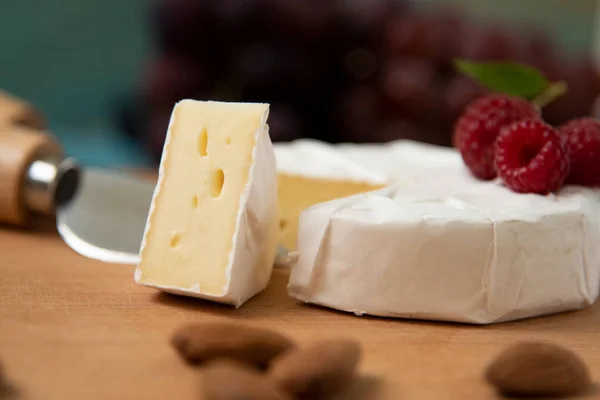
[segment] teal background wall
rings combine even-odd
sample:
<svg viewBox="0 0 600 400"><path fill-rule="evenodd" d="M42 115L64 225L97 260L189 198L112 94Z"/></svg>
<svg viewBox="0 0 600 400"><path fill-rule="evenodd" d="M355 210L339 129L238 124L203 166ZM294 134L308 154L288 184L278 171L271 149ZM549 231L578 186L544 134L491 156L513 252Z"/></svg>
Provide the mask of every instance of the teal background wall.
<svg viewBox="0 0 600 400"><path fill-rule="evenodd" d="M29 100L42 110L50 121L51 129L60 139L67 150L86 164L107 165L144 165L147 161L141 149L113 129L111 115L118 95L134 89L145 64L152 55L147 18L147 0L4 0L0 8L0 87ZM586 51L590 48L595 0L417 0L422 7L437 3L461 6L474 16L523 23L535 23L552 28L562 43L573 51Z"/></svg>
<svg viewBox="0 0 600 400"><path fill-rule="evenodd" d="M48 117L52 131L59 137L65 149L88 164L142 164L146 161L141 150L113 130L111 114L117 95L134 89L144 64L148 60L150 49L146 12L147 0L28 0L6 1L0 7L0 87L32 102Z"/></svg>

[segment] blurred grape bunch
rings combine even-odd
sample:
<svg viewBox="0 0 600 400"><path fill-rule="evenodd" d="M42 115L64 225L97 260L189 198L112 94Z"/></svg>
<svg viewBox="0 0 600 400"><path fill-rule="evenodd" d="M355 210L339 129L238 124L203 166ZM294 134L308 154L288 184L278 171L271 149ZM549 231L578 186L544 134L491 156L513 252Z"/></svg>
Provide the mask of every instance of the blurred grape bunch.
<svg viewBox="0 0 600 400"><path fill-rule="evenodd" d="M485 91L475 83L453 71L452 61L456 56L479 60L515 60L536 66L553 79L564 79L570 87L568 94L545 110L545 118L556 125L571 118L589 113L600 88L600 81L591 61L585 57L579 60L565 55L548 34L528 28L518 31L512 26L501 26L484 21L469 21L459 10L446 6L422 10L403 0L153 0L150 15L156 50L156 59L148 66L137 98L136 115L143 115L143 123L133 124L127 118L127 126L137 127L136 135L159 160L170 113L175 102L183 98L235 101L264 101L272 104L270 121L272 141L287 141L307 137L333 142L380 142L406 138L450 146L453 123L466 104Z"/></svg>

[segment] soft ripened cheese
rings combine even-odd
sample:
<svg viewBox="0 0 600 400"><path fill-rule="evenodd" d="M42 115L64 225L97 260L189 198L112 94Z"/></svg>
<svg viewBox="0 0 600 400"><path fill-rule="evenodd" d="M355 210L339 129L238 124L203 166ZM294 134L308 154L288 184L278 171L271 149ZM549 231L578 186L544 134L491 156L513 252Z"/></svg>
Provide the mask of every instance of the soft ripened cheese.
<svg viewBox="0 0 600 400"><path fill-rule="evenodd" d="M388 185L387 176L364 167L346 158L329 144L309 139L302 139L293 142L285 143L278 143L274 144L277 163L278 179L280 227L281 231L280 242L289 250L295 249L296 244L298 217L301 211L312 205L330 200L379 189Z"/></svg>
<svg viewBox="0 0 600 400"><path fill-rule="evenodd" d="M292 269L288 290L291 296L304 301L354 313L380 316L440 320L482 324L520 319L582 308L592 304L598 297L600 270L600 190L571 186L563 188L558 194L545 196L514 193L497 181L483 182L472 179L460 161L446 160L447 166L432 167L432 159L454 150L443 149L429 154L415 148L414 160L420 155L422 168L430 172L422 174L410 169L395 172L400 183L384 189L316 205L304 211L300 216L297 247L298 259Z"/></svg>
<svg viewBox="0 0 600 400"><path fill-rule="evenodd" d="M461 167L463 163L460 154L453 149L410 140L401 139L386 143L362 144L346 143L340 144L335 147L340 154L360 165L383 174L393 183L418 183L423 179L427 179L440 174L451 176L452 180L462 177L470 178L469 172Z"/></svg>
<svg viewBox="0 0 600 400"><path fill-rule="evenodd" d="M134 277L137 283L177 294L197 297L239 306L266 287L270 278L276 253L278 230L276 160L266 125L270 106L266 104L206 102L185 100L178 103L173 111L160 165L159 177L152 201L140 253L140 261Z"/></svg>

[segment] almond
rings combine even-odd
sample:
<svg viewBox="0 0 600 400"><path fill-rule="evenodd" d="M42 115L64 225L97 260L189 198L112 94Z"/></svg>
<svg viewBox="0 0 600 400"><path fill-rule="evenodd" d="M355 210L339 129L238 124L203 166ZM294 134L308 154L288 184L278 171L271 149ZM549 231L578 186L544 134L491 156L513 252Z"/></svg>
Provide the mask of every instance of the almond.
<svg viewBox="0 0 600 400"><path fill-rule="evenodd" d="M265 367L274 358L295 346L292 340L281 334L270 330L231 322L211 322L207 323L197 323L184 326L177 330L172 336L171 343L185 361L192 365L196 365L213 359L226 358L248 363L261 367Z"/></svg>
<svg viewBox="0 0 600 400"><path fill-rule="evenodd" d="M269 375L271 379L279 389L295 396L304 396L308 398L336 395L351 383L357 368L360 359L361 351L359 344L352 340L342 339L331 339L316 342L306 347L292 350L274 360L269 371Z"/></svg>
<svg viewBox="0 0 600 400"><path fill-rule="evenodd" d="M279 392L272 383L266 376L246 365L232 360L217 360L208 364L203 371L202 376L202 386L203 398L207 400L292 400L287 394Z"/></svg>
<svg viewBox="0 0 600 400"><path fill-rule="evenodd" d="M587 388L591 382L589 370L583 361L574 353L557 345L551 343L527 341L518 343L509 347L502 352L498 356L488 367L485 373L486 379L501 392L507 394L526 396L566 396L574 394Z"/></svg>

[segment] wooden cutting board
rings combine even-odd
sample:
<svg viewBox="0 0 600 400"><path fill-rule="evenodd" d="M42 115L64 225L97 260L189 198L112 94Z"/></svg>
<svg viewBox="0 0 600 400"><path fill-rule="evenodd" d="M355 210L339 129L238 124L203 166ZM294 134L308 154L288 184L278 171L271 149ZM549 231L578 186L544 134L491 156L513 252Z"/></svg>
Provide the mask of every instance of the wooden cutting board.
<svg viewBox="0 0 600 400"><path fill-rule="evenodd" d="M133 284L133 267L107 264L86 259L71 251L51 229L44 233L0 230L0 357L10 378L14 381L24 399L62 400L81 399L169 399L176 400L199 399L197 372L183 365L168 344L170 333L183 322L230 318L283 331L302 343L316 339L342 335L360 339L364 348L363 377L344 399L500 399L482 378L483 368L502 347L521 339L549 339L565 345L582 355L592 369L595 380L600 381L600 306L561 315L484 327L360 317L300 304L286 294L287 271L276 270L270 288L239 309L164 294ZM600 391L595 389L578 398L600 398Z"/></svg>

